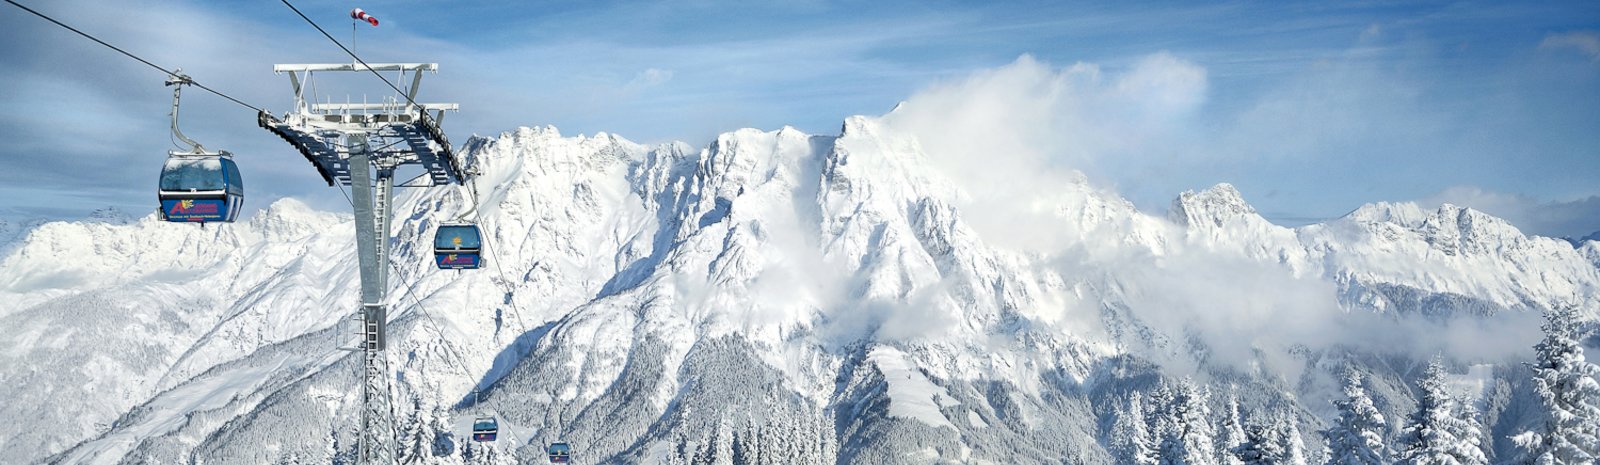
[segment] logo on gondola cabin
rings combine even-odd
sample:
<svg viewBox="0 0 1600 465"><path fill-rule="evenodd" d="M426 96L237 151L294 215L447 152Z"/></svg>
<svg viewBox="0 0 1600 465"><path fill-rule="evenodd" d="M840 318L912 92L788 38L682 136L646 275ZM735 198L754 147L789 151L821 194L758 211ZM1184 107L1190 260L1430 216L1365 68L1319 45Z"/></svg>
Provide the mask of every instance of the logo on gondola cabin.
<svg viewBox="0 0 1600 465"><path fill-rule="evenodd" d="M462 244L462 240L460 236L456 236L452 238L452 243L454 246L459 248ZM453 258L454 256L455 255L450 256Z"/></svg>
<svg viewBox="0 0 1600 465"><path fill-rule="evenodd" d="M474 265L477 261L477 257L474 255L469 255L448 254L440 256L440 265L462 265L469 266Z"/></svg>
<svg viewBox="0 0 1600 465"><path fill-rule="evenodd" d="M194 200L180 200L172 204L172 209L167 213L172 214L219 214L220 202L208 201L197 204Z"/></svg>

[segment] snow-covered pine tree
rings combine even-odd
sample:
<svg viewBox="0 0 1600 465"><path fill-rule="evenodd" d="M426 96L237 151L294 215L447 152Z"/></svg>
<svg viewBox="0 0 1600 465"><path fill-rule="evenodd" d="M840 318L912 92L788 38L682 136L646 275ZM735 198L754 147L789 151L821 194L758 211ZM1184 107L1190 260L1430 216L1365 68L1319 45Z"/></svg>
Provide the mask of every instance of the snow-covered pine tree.
<svg viewBox="0 0 1600 465"><path fill-rule="evenodd" d="M1464 450L1461 455L1467 457L1482 457L1481 461L1471 462L1464 462L1464 464L1487 465L1489 451L1485 448L1486 442L1480 412L1470 399L1459 398L1455 400L1458 406L1456 420L1452 426L1457 429L1454 433L1461 440L1463 448L1470 448L1471 450Z"/></svg>
<svg viewBox="0 0 1600 465"><path fill-rule="evenodd" d="M766 423L757 428L756 437L756 445L753 447L752 456L756 461L750 463L766 463L770 462L769 458L778 457L780 452L775 448L779 445L778 437L779 431L772 423Z"/></svg>
<svg viewBox="0 0 1600 465"><path fill-rule="evenodd" d="M1287 458L1280 435L1275 428L1269 425L1253 424L1244 427L1244 442L1230 451L1243 463L1247 465L1284 465Z"/></svg>
<svg viewBox="0 0 1600 465"><path fill-rule="evenodd" d="M1306 448L1298 427L1298 421L1291 415L1278 415L1274 420L1276 429L1284 446L1285 456L1284 465L1309 465L1306 456Z"/></svg>
<svg viewBox="0 0 1600 465"><path fill-rule="evenodd" d="M1137 391L1131 391L1128 396L1127 405L1116 410L1110 433L1110 442L1114 456L1122 463L1137 465L1156 465L1158 461L1155 451L1155 443L1150 430L1143 395Z"/></svg>
<svg viewBox="0 0 1600 465"><path fill-rule="evenodd" d="M1544 338L1536 347L1536 361L1532 364L1534 388L1542 403L1545 419L1538 429L1517 435L1513 440L1527 451L1536 465L1557 465L1588 464L1600 461L1600 382L1600 366L1586 361L1579 339L1576 323L1576 307L1559 305L1545 312Z"/></svg>
<svg viewBox="0 0 1600 465"><path fill-rule="evenodd" d="M681 431L670 441L671 445L660 462L660 465L690 465L694 452L693 447Z"/></svg>
<svg viewBox="0 0 1600 465"><path fill-rule="evenodd" d="M1468 443L1471 439L1460 437L1472 425L1464 425L1457 411L1458 406L1445 389L1445 376L1442 361L1436 358L1428 366L1423 379L1419 383L1422 393L1417 411L1410 416L1406 427L1402 430L1398 464L1403 465L1463 465L1487 463L1487 459L1477 444Z"/></svg>
<svg viewBox="0 0 1600 465"><path fill-rule="evenodd" d="M405 465L421 463L431 450L431 434L427 434L427 428L422 416L420 399L412 398L411 407L405 416L400 429L399 447L397 461Z"/></svg>
<svg viewBox="0 0 1600 465"><path fill-rule="evenodd" d="M1185 378L1172 390L1167 405L1156 412L1156 434L1159 439L1159 449L1160 463L1164 465L1216 465L1217 454L1215 448L1214 431L1209 419L1210 413L1205 394L1191 379Z"/></svg>
<svg viewBox="0 0 1600 465"><path fill-rule="evenodd" d="M681 450L675 447L674 450L668 451L661 462L661 465L689 465L688 461L684 456Z"/></svg>
<svg viewBox="0 0 1600 465"><path fill-rule="evenodd" d="M1359 372L1350 369L1346 377L1344 388L1345 399L1333 401L1339 414L1333 426L1323 433L1327 441L1330 454L1326 465L1380 465L1388 463L1389 452L1383 436L1387 426L1385 419L1366 392Z"/></svg>
<svg viewBox="0 0 1600 465"><path fill-rule="evenodd" d="M822 464L836 464L838 461L839 450L838 449L836 430L834 428L834 421L832 417L822 414L819 418L820 451L822 459Z"/></svg>
<svg viewBox="0 0 1600 465"><path fill-rule="evenodd" d="M1243 465L1242 461L1231 451L1245 442L1245 434L1236 391L1230 388L1229 394L1217 428L1217 448L1219 455L1219 464L1224 465Z"/></svg>
<svg viewBox="0 0 1600 465"><path fill-rule="evenodd" d="M731 428L726 424L726 420L719 420L714 436L710 439L711 443L708 465L734 465L732 448L733 438Z"/></svg>
<svg viewBox="0 0 1600 465"><path fill-rule="evenodd" d="M807 420L808 427L804 430L801 440L808 444L812 459L811 463L830 464L837 462L835 458L829 454L826 437L823 430L832 430L827 428L828 422L827 416L820 412L810 415L803 415Z"/></svg>
<svg viewBox="0 0 1600 465"><path fill-rule="evenodd" d="M710 462L710 437L706 433L702 433L698 440L693 443L686 451L685 457L688 457L688 462L692 465L705 465Z"/></svg>
<svg viewBox="0 0 1600 465"><path fill-rule="evenodd" d="M441 406L436 403L432 404L432 415L430 415L430 433L432 436L432 455L436 457L450 456L456 446L453 435L449 432L450 428L446 423L445 419L446 415Z"/></svg>
<svg viewBox="0 0 1600 465"><path fill-rule="evenodd" d="M472 452L469 459L463 461L467 464L472 465L506 465L510 463L508 454L503 453L497 448L495 443L487 442L470 442L470 444L462 449L470 449Z"/></svg>
<svg viewBox="0 0 1600 465"><path fill-rule="evenodd" d="M760 446L758 436L760 427L751 425L734 434L732 447L733 461L736 464L746 464L761 463L759 458L760 454L759 450Z"/></svg>

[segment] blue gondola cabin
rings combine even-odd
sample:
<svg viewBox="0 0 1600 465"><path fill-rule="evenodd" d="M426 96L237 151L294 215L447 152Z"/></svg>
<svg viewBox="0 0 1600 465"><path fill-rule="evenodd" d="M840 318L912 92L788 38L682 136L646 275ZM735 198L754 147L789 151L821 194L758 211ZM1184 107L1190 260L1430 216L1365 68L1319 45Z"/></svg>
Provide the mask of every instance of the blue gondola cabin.
<svg viewBox="0 0 1600 465"><path fill-rule="evenodd" d="M548 455L551 463L568 463L570 459L570 447L567 443L561 442L557 442L550 445L547 450Z"/></svg>
<svg viewBox="0 0 1600 465"><path fill-rule="evenodd" d="M443 224L436 229L435 244L436 263L439 269L478 269L482 266L481 247L481 236L477 226L470 224Z"/></svg>
<svg viewBox="0 0 1600 465"><path fill-rule="evenodd" d="M160 176L158 191L161 218L166 221L199 223L214 222L233 222L242 209L243 191L242 177L230 154L226 151L218 153L192 154L170 154Z"/></svg>
<svg viewBox="0 0 1600 465"><path fill-rule="evenodd" d="M498 430L496 418L490 417L479 417L474 422L473 426L472 439L477 442L492 442L496 440Z"/></svg>

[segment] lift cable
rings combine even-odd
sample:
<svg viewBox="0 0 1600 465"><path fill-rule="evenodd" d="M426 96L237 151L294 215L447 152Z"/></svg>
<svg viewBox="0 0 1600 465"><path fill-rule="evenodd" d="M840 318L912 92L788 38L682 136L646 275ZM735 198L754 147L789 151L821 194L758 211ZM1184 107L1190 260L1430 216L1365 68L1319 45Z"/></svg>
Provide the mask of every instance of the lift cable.
<svg viewBox="0 0 1600 465"><path fill-rule="evenodd" d="M495 254L495 249L488 245L496 241L482 241L484 251L489 255L489 261L494 264L499 278L510 298L506 299L511 306L518 325L523 333L528 332L528 326L521 310L514 297L515 289L506 277L503 267ZM470 184L467 189L471 197L473 207L469 211L473 217L474 224L483 224L482 218L481 201L476 182L477 174L473 174ZM472 172L476 173L478 168L476 162ZM467 215L460 215L457 219L463 218Z"/></svg>
<svg viewBox="0 0 1600 465"><path fill-rule="evenodd" d="M464 374L470 374L471 370L467 368L464 359L449 341L431 312L423 305L421 299L412 292L421 282L420 276L409 280L405 278L404 271L391 259L387 259L388 265L399 276L402 283L410 281L402 294L411 298L428 324L438 336L441 342L448 351L452 359ZM353 208L353 200L340 184L339 191ZM479 389L476 381L473 386L474 396L474 405L478 400L477 393Z"/></svg>
<svg viewBox="0 0 1600 465"><path fill-rule="evenodd" d="M470 376L472 372L465 364L465 360L452 344L431 312L423 305L422 300L413 293L416 286L421 283L420 277L416 277L403 293L412 299L415 306L419 309L425 320L438 336L442 345L449 351L451 356L463 373ZM386 260L393 271L401 276L403 282L404 274L400 267L392 260ZM475 381L472 387L474 396L473 403L474 407L478 402L479 382Z"/></svg>
<svg viewBox="0 0 1600 465"><path fill-rule="evenodd" d="M491 241L484 241L484 250L490 254L489 258L491 262L495 264L501 282L503 282L513 295L508 299L519 325L524 333L528 332L528 327L519 306L516 302L515 293L515 287L512 286L510 281L506 279L504 270L500 264L498 258L494 253L494 249L488 246ZM513 338L513 345L521 335L519 333L518 338Z"/></svg>
<svg viewBox="0 0 1600 465"><path fill-rule="evenodd" d="M30 13L120 53L126 56L158 70L174 78L186 79L188 83L250 109L264 113L264 109L244 102L238 99L204 85L192 79L162 67L71 26L19 3L13 0L3 0L8 3Z"/></svg>

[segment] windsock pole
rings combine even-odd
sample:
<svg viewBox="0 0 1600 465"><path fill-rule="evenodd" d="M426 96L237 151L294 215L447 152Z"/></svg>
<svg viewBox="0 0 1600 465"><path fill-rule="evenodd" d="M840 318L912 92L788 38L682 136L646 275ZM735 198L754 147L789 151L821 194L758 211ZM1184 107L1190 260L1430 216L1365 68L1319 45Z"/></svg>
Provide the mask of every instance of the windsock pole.
<svg viewBox="0 0 1600 465"><path fill-rule="evenodd" d="M360 8L356 8L351 11L350 15L352 19L352 36L350 49L353 53L356 48L356 33L359 26L359 22L366 22L375 27L379 25L379 20L366 12ZM356 65L360 65L359 64L352 62Z"/></svg>

